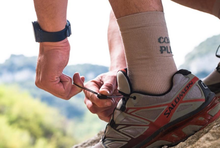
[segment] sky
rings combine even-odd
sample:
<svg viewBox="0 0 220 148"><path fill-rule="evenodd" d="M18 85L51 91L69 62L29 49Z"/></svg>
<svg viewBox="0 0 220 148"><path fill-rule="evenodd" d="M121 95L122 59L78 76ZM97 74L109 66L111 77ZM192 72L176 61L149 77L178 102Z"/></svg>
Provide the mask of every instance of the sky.
<svg viewBox="0 0 220 148"><path fill-rule="evenodd" d="M69 38L71 49L69 64L75 64L88 63L109 66L110 63L107 40L107 32L109 13L111 8L107 0L69 0L67 18L71 22L72 34ZM177 66L180 66L184 61L184 57L200 43L210 37L220 34L220 20L213 16L181 6L168 0L163 0L164 7L164 11L167 23L168 30L171 42L172 50L174 54L174 58ZM0 63L2 63L9 58L11 54L23 54L26 56L37 56L38 52L39 44L35 42L33 33L32 22L37 20L34 8L33 0L6 0L4 1L0 1L0 16L1 20L0 25Z"/></svg>

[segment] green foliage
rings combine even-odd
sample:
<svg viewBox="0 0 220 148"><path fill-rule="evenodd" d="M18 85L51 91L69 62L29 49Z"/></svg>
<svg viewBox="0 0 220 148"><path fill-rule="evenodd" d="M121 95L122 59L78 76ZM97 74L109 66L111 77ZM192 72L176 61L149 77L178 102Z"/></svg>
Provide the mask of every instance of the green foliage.
<svg viewBox="0 0 220 148"><path fill-rule="evenodd" d="M94 135L95 135L99 132L103 130L104 130L106 123L106 122L100 120L97 115L92 114L92 113L87 110L85 113L85 114L82 119L78 120L75 122L75 126L74 127L78 130L75 130L74 134L78 141L83 141L88 139L92 137L94 137Z"/></svg>
<svg viewBox="0 0 220 148"><path fill-rule="evenodd" d="M96 115L92 115L87 109L84 103L84 94L80 93L67 101L56 97L36 87L34 81L37 57L26 57L22 55L13 55L1 65L0 63L0 83L5 85L0 87L0 118L0 123L5 125L3 128L8 130L8 137L19 137L17 138L13 138L19 141L21 146L14 147L31 148L60 148L69 147L76 143L77 143L95 135L104 128L104 123L100 121ZM100 74L108 71L108 67L88 64L80 64L78 65L70 65L65 68L64 73L72 77L75 72L79 72L81 75L86 77L86 81L94 78ZM1 139L5 139L0 135L0 148L7 148L5 143L1 142ZM24 144L22 144L21 135L24 135ZM11 85L16 85L17 88L10 88ZM23 93L24 91L29 93L32 97L27 94ZM17 143L6 140L9 143ZM15 91L18 87L20 91ZM19 132L13 132L15 130Z"/></svg>
<svg viewBox="0 0 220 148"><path fill-rule="evenodd" d="M67 119L60 115L56 109L49 107L38 100L31 98L28 94L24 93L20 93L18 88L10 87L0 86L0 132L0 148L68 148L72 146L76 142L73 137L68 130L73 128L70 128L71 123Z"/></svg>

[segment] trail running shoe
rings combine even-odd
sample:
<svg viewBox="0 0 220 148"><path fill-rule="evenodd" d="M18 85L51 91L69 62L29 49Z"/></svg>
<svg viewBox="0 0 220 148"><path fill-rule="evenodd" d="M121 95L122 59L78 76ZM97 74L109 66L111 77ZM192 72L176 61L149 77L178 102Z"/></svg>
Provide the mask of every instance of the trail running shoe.
<svg viewBox="0 0 220 148"><path fill-rule="evenodd" d="M106 127L104 135L100 142L92 148L147 148L156 148L164 146L173 146L184 140L216 119L220 116L220 102L213 92L211 92L207 86L190 72L185 70L181 70L174 74L172 81L172 87L166 93L159 95L152 95L141 92L137 92L133 91L131 84L125 70L119 72L117 76L118 84L118 89L124 96L118 104L112 116L111 120Z"/></svg>

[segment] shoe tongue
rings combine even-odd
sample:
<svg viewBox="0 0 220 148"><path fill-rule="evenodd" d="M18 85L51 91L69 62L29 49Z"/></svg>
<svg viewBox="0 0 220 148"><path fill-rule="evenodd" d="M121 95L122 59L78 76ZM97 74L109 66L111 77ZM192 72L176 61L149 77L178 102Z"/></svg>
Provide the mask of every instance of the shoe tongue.
<svg viewBox="0 0 220 148"><path fill-rule="evenodd" d="M123 71L119 71L117 74L117 79L118 87L118 91L124 94L125 94L129 95L131 92L131 88L129 80L126 73Z"/></svg>
<svg viewBox="0 0 220 148"><path fill-rule="evenodd" d="M123 104L123 99L120 99L120 100L117 105L116 107L119 111L122 106ZM113 116L116 117L116 115Z"/></svg>
<svg viewBox="0 0 220 148"><path fill-rule="evenodd" d="M119 92L124 94L125 95L130 95L131 93L131 88L129 78L128 79L126 71L119 71L117 74L117 78L118 90ZM120 109L123 104L123 101L125 100L121 99L118 103L116 108L119 109Z"/></svg>

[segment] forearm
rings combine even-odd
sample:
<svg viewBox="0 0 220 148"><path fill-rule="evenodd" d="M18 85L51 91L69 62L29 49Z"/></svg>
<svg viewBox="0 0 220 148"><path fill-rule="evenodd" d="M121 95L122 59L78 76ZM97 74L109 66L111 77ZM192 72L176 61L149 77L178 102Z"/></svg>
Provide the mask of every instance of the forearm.
<svg viewBox="0 0 220 148"><path fill-rule="evenodd" d="M117 21L113 13L114 12L111 12L108 31L108 36L109 50L111 63L110 66L110 71L122 69L127 67L125 58L123 42L121 36L120 31L118 26Z"/></svg>
<svg viewBox="0 0 220 148"><path fill-rule="evenodd" d="M66 18L67 4L68 0L34 0L35 8L38 20L39 23L42 29L49 32L54 32L59 31L65 28L66 22Z"/></svg>

